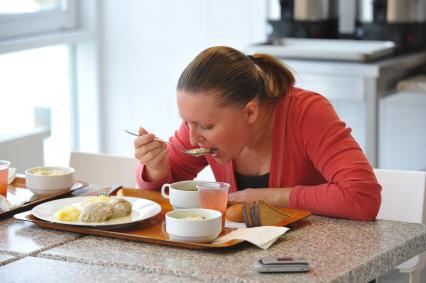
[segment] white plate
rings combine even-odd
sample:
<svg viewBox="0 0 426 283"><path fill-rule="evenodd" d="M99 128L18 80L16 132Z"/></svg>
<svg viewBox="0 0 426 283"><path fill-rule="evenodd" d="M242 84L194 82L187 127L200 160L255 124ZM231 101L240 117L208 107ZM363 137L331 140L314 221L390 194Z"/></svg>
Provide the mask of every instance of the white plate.
<svg viewBox="0 0 426 283"><path fill-rule="evenodd" d="M150 200L140 198L128 197L119 197L129 201L132 205L132 214L129 216L110 220L103 222L80 222L82 221L69 222L57 220L54 216L55 213L64 207L72 204L81 202L94 197L92 196L88 196L84 197L74 197L55 200L40 204L32 209L32 214L38 218L49 222L69 225L104 228L116 228L150 218L161 212L161 206L157 203ZM118 198L113 196L110 198Z"/></svg>

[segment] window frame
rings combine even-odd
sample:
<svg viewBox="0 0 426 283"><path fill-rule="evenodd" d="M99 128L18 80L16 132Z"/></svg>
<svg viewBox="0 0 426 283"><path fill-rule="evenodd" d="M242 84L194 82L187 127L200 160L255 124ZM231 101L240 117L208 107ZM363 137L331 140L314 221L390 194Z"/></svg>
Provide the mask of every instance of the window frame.
<svg viewBox="0 0 426 283"><path fill-rule="evenodd" d="M63 9L57 10L50 10L31 13L27 13L7 15L0 15L0 41L9 39L23 37L45 33L68 30L77 28L77 10L79 0L67 0Z"/></svg>

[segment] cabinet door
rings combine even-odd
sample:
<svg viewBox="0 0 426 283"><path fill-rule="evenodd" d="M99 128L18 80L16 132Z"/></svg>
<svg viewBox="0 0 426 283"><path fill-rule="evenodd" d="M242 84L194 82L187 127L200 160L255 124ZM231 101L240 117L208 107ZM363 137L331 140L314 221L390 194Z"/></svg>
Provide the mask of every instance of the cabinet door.
<svg viewBox="0 0 426 283"><path fill-rule="evenodd" d="M364 101L364 80L362 77L348 76L330 76L314 74L303 73L298 75L297 81L297 85L302 88L313 91L317 92L331 100L363 101Z"/></svg>
<svg viewBox="0 0 426 283"><path fill-rule="evenodd" d="M381 103L380 128L380 157L379 164L381 168L408 170L426 170L426 93L413 93L403 92L384 97Z"/></svg>

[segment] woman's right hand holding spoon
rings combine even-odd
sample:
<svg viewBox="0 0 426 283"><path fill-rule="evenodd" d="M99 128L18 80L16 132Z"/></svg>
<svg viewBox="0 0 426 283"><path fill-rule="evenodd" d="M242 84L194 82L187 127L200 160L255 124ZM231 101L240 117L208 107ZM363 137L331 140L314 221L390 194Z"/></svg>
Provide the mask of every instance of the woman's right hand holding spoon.
<svg viewBox="0 0 426 283"><path fill-rule="evenodd" d="M139 128L138 131L139 136L135 139L134 143L135 153L135 157L141 164L145 165L144 176L141 177L145 180L153 182L158 181L164 180L167 176L169 168L167 145L163 142L155 140L156 138L154 134L148 132L143 128Z"/></svg>

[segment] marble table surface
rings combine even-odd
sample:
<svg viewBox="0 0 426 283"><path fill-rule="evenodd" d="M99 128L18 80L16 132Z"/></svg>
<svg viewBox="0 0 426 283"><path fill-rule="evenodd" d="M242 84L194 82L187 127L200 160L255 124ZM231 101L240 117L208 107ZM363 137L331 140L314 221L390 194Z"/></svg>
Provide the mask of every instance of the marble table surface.
<svg viewBox="0 0 426 283"><path fill-rule="evenodd" d="M0 276L2 282L120 282L143 282L147 281L154 282L278 282L367 282L384 273L408 259L426 250L426 225L419 224L380 220L369 222L354 221L316 216L311 216L291 226L291 230L267 250L263 250L246 242L226 249L208 250L195 250L66 232L42 228L32 223L9 218L0 221ZM290 256L306 258L310 265L310 273L271 274L260 274L254 271L252 263L264 256Z"/></svg>

